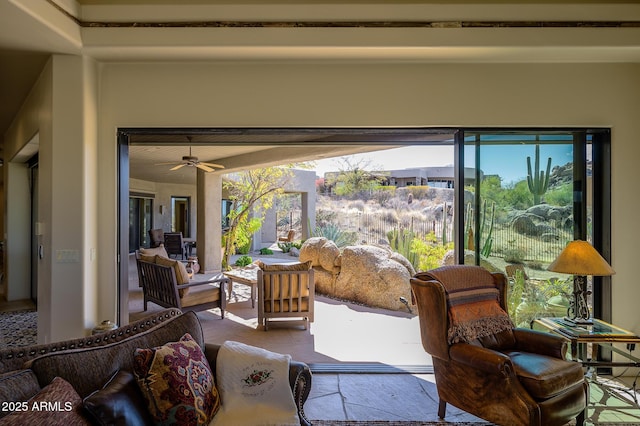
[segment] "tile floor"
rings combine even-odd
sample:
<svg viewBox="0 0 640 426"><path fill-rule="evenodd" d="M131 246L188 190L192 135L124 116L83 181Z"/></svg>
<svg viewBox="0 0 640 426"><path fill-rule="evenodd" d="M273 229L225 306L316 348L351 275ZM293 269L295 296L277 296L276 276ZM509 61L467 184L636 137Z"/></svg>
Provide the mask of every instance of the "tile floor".
<svg viewBox="0 0 640 426"><path fill-rule="evenodd" d="M294 327L275 327L266 332L257 329L256 310L251 308L249 287L235 283L224 321L220 319L219 310L206 311L198 313L207 341L216 342L234 340L279 352L292 354L292 358L309 363L314 372L311 392L304 409L310 420L355 420L438 421L437 412L438 403L434 375L427 374L431 360L422 348L417 317L407 312L388 312L320 297L316 301L315 321L308 330ZM587 425L640 425L640 411L626 385L599 377L614 388L613 394L595 383L590 389L591 397ZM146 315L142 310L141 291L136 285L130 285L130 317L133 321ZM483 422L479 418L448 405L445 424L459 422ZM399 368L409 372L401 374L388 372ZM153 311L162 309L151 304L149 309ZM629 375L638 373L635 368Z"/></svg>

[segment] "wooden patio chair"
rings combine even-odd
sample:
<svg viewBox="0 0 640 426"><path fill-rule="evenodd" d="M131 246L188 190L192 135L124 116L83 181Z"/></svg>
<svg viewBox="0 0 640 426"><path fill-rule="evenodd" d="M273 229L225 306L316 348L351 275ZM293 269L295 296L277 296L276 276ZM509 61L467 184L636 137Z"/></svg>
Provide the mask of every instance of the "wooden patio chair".
<svg viewBox="0 0 640 426"><path fill-rule="evenodd" d="M164 233L163 229L149 229L148 233L150 240L150 246L151 248L155 248L160 246L160 244L164 244Z"/></svg>
<svg viewBox="0 0 640 426"><path fill-rule="evenodd" d="M177 260L169 259L159 255L145 255L136 251L136 262L138 270L138 277L143 290L143 304L145 312L149 301L166 308L174 307L185 311L197 311L220 308L221 312L221 318L224 318L224 312L226 305L225 287L228 287L229 279L221 273L205 280L192 281L186 271L184 264Z"/></svg>
<svg viewBox="0 0 640 426"><path fill-rule="evenodd" d="M176 232L174 233L165 233L164 235L165 243L164 241L165 248L169 257L178 257L183 260L187 258L187 246L183 238L182 232Z"/></svg>
<svg viewBox="0 0 640 426"><path fill-rule="evenodd" d="M278 242L293 242L295 237L295 230L291 229L291 231L290 229L285 237L280 237L278 238Z"/></svg>
<svg viewBox="0 0 640 426"><path fill-rule="evenodd" d="M314 272L311 266L311 262L288 264L274 264L268 265L258 261L257 281L258 301L258 323L267 332L270 321L286 322L304 325L305 330L314 320L314 303L315 295Z"/></svg>

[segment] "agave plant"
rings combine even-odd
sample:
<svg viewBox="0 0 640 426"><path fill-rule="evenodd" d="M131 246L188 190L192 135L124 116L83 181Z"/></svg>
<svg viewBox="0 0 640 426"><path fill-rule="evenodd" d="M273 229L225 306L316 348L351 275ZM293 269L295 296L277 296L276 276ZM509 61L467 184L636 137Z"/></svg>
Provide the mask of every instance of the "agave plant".
<svg viewBox="0 0 640 426"><path fill-rule="evenodd" d="M355 233L349 232L344 231L337 225L333 223L327 223L326 225L317 227L313 235L313 236L318 237L324 237L334 242L338 247L342 247L352 245L356 242L357 237Z"/></svg>

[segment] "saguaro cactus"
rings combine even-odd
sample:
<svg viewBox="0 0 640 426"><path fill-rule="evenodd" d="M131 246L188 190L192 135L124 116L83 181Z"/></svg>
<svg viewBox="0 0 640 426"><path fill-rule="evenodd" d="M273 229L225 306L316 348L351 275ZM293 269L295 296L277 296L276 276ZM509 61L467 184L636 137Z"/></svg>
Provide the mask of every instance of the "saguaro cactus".
<svg viewBox="0 0 640 426"><path fill-rule="evenodd" d="M527 178L528 188L533 196L534 205L540 204L541 196L547 191L548 187L551 164L552 160L550 156L547 161L546 174L544 171L540 171L540 146L538 143L535 147L535 173L532 172L531 159L530 155L527 158L527 164L528 174Z"/></svg>

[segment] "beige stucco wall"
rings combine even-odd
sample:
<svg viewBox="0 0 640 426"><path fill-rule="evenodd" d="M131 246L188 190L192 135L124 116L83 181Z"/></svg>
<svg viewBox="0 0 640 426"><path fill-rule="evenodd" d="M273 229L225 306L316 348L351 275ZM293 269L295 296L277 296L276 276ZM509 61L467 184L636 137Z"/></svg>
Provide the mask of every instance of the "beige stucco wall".
<svg viewBox="0 0 640 426"><path fill-rule="evenodd" d="M612 128L613 266L618 272L613 280L614 322L640 333L640 319L635 314L640 288L634 285L633 253L636 229L634 217L640 201L631 195L635 188L631 178L638 154L636 118L640 96L640 66L626 64L412 64L188 63L147 63L127 64L116 63L103 65L101 85L99 153L103 166L100 178L103 190L99 210L104 213L100 228L100 252L114 251L115 247L115 132L118 127L175 127L366 126L595 126ZM109 281L113 279L111 261L106 256L100 263L100 276ZM111 300L116 294L106 292L101 300ZM108 306L102 306L103 317L109 315Z"/></svg>
<svg viewBox="0 0 640 426"><path fill-rule="evenodd" d="M93 60L77 56L58 55L53 57L45 67L5 137L7 160L16 161L21 152L30 140L37 134L39 143L39 167L38 216L35 220L41 224L41 234L37 238L37 244L42 247L43 256L37 260L38 340L44 343L81 335L97 323L98 292L96 236L100 224L98 220L97 139L97 65ZM24 247L29 245L30 228L28 203L19 210L9 200L6 217L7 257L12 265L7 272L7 281L16 295L13 299L29 297L31 252ZM101 303L111 311L115 310L116 302L112 299ZM8 173L23 166L15 164L8 168ZM13 186L10 173L7 177L9 190Z"/></svg>
<svg viewBox="0 0 640 426"><path fill-rule="evenodd" d="M190 197L190 209L191 235L184 235L184 237L195 238L197 226L197 194L195 185L158 183L135 179L130 179L129 184L129 188L130 192L138 192L154 195L154 203L153 218L154 228L160 228L167 232L172 232L171 201L171 196ZM160 212L160 205L164 206L163 213Z"/></svg>
<svg viewBox="0 0 640 426"><path fill-rule="evenodd" d="M635 219L639 206L632 174L638 163L637 113L640 108L640 65L622 64L339 64L243 62L231 63L96 63L82 58L55 56L47 66L6 138L6 158L10 158L38 131L40 136L41 209L45 232L41 239L46 248L39 277L39 307L41 339L48 340L70 337L85 333L100 319L116 319L117 247L117 167L116 132L118 127L196 127L437 126L535 126L592 126L612 128L612 203L613 266L617 272L613 279L613 322L640 333L640 318L636 314L640 288L635 283L635 243L639 234ZM79 250L80 262L66 264L54 262L56 250ZM22 237L7 224L6 229L9 247Z"/></svg>

